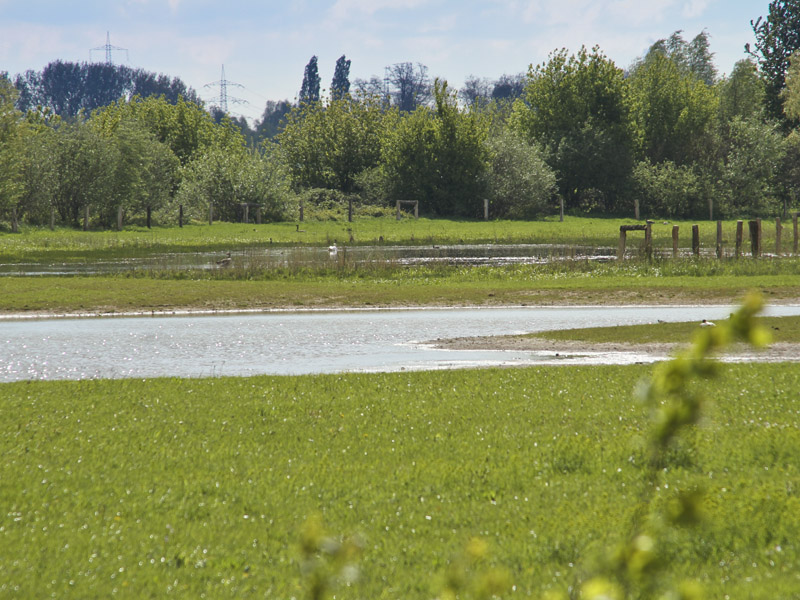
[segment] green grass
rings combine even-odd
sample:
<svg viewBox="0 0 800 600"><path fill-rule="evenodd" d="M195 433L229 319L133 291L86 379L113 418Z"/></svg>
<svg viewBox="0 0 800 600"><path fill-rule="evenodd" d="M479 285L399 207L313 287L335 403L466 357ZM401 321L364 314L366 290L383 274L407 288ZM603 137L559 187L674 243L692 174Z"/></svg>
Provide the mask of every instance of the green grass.
<svg viewBox="0 0 800 600"><path fill-rule="evenodd" d="M104 258L139 257L168 252L219 251L262 247L270 241L280 245L350 243L351 233L355 244L377 244L524 243L582 245L617 248L620 226L638 223L630 219L612 219L568 217L561 223L555 217L539 221L460 221L422 218L418 220L407 218L398 221L391 217L362 218L350 223L343 221L307 221L300 224L302 232L297 231L297 223L272 223L260 225L223 223L188 225L184 227L155 227L151 229L131 226L119 231L82 231L71 229L50 230L45 228L23 227L21 234L0 233L0 262L43 261L77 261ZM655 248L672 249L672 225L680 225L682 249L690 249L692 222L672 222L665 224L659 221L652 226ZM703 247L714 247L716 240L716 222L699 222ZM774 249L775 227L765 222L763 248L767 253ZM735 221L724 222L725 247L732 252L735 236ZM784 226L782 246L784 252L790 252L792 245L791 227ZM641 244L643 236L629 233L629 249Z"/></svg>
<svg viewBox="0 0 800 600"><path fill-rule="evenodd" d="M789 258L778 261L667 260L649 264L638 261L600 264L586 261L503 267L357 268L346 265L309 270L273 269L219 269L208 272L140 272L117 276L36 277L0 277L0 312L136 311L194 309L213 310L288 307L325 307L461 305L511 305L717 303L737 302L749 289L759 289L769 301L796 301L800 296L800 260Z"/></svg>
<svg viewBox="0 0 800 600"><path fill-rule="evenodd" d="M597 554L621 539L642 489L651 489L641 440L650 420L644 408L630 399L633 386L651 367L629 367L500 369L451 372L181 380L173 379L0 384L4 419L0 423L0 597L176 598L307 597L297 562L301 525L311 514L320 513L331 532L360 534L365 541L359 582L337 591L336 598L431 598L450 558L475 535L489 542L489 565L506 567L520 597L573 586L589 571ZM700 580L710 598L791 598L800 587L800 374L794 364L723 365L720 378L704 388L712 404L705 421L670 452L670 469L659 475L656 504L661 507L674 500L676 488L702 487L707 518L698 528L672 530L660 556L676 579Z"/></svg>
<svg viewBox="0 0 800 600"><path fill-rule="evenodd" d="M699 327L697 321L687 323L658 323L643 325L636 325L621 327L603 327L542 332L521 336L566 341L581 341L593 343L683 343L690 339ZM759 320L770 332L773 342L792 343L800 343L800 317L796 316L788 317L764 317Z"/></svg>

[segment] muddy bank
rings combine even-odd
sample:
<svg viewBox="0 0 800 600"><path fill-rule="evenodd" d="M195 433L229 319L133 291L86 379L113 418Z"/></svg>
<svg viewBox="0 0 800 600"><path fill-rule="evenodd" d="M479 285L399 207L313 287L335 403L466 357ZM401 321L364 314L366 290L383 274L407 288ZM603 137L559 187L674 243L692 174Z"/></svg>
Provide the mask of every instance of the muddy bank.
<svg viewBox="0 0 800 600"><path fill-rule="evenodd" d="M684 344L660 343L635 344L619 343L593 343L589 342L553 340L523 335L468 337L435 340L430 342L431 346L439 349L460 350L505 350L555 353L561 355L573 355L585 353L631 353L659 357L670 357L688 346ZM735 344L723 354L726 360L745 361L800 361L800 344L776 343L766 349L756 350L743 344Z"/></svg>

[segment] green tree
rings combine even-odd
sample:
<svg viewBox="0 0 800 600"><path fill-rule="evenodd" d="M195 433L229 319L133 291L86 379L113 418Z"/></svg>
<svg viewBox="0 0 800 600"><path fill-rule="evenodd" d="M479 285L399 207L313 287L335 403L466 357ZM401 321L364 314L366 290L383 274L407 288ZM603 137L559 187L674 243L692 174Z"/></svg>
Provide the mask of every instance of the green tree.
<svg viewBox="0 0 800 600"><path fill-rule="evenodd" d="M23 135L24 122L21 113L14 107L18 95L14 87L4 73L0 73L0 215L8 216L12 222L12 228L16 229L19 217L19 206L23 193L22 181Z"/></svg>
<svg viewBox="0 0 800 600"><path fill-rule="evenodd" d="M264 217L278 219L284 216L284 207L274 178L269 171L275 165L272 161L259 153L242 149L233 153L221 148L211 148L185 167L185 171L177 197L179 201L188 207L195 217L201 218L207 215L208 206L212 205L215 218L227 221L236 221L241 218L240 205L245 203L262 205L266 210Z"/></svg>
<svg viewBox="0 0 800 600"><path fill-rule="evenodd" d="M377 99L365 98L358 100L344 99L331 101L325 105L321 103L304 104L294 109L287 117L284 129L277 137L295 188L327 188L349 193L353 191L356 177L364 170L374 167L379 164L386 126L396 117L393 111L385 112Z"/></svg>
<svg viewBox="0 0 800 600"><path fill-rule="evenodd" d="M668 160L654 165L645 159L636 164L632 177L634 196L639 198L642 215L647 218L696 218L708 216L706 188L702 179L691 165L678 165Z"/></svg>
<svg viewBox="0 0 800 600"><path fill-rule="evenodd" d="M152 132L157 140L167 145L183 165L214 147L223 148L234 151L245 146L245 140L237 126L227 119L223 119L219 124L215 123L211 115L198 105L179 98L177 103L171 104L163 98L150 97L146 98L135 97L128 101L122 100L111 104L93 113L92 120L100 131L107 132L113 131L118 123L126 119L134 119L143 123L148 130Z"/></svg>
<svg viewBox="0 0 800 600"><path fill-rule="evenodd" d="M699 159L706 152L718 106L718 99L713 89L692 75L683 74L675 62L663 54L655 54L636 69L629 81L631 113L639 156L655 164L664 161L670 161L678 165L689 164Z"/></svg>
<svg viewBox="0 0 800 600"><path fill-rule="evenodd" d="M140 122L132 119L126 119L117 124L110 137L115 149L115 155L113 193L108 202L104 213L103 224L110 226L116 221L116 209L121 206L127 216L147 214L154 210L162 209L169 204L178 178L179 160L167 146L155 138L154 134Z"/></svg>
<svg viewBox="0 0 800 600"><path fill-rule="evenodd" d="M559 190L569 208L578 207L590 198L610 208L615 207L626 187L632 163L632 144L624 74L595 47L590 53L584 46L576 55L568 56L566 49L554 52L546 63L530 69L524 102L517 102L510 123L532 143L540 143L546 148L548 163L557 173Z"/></svg>
<svg viewBox="0 0 800 600"><path fill-rule="evenodd" d="M766 216L776 214L780 205L779 171L783 162L786 150L783 136L773 122L766 123L756 116L746 119L736 117L729 124L725 132L722 151L722 159L715 187L715 198L722 216L733 218L749 215L754 216L761 215Z"/></svg>
<svg viewBox="0 0 800 600"><path fill-rule="evenodd" d="M85 207L90 206L101 210L106 207L108 199L113 197L114 167L116 160L115 149L111 141L85 122L78 122L73 124L61 123L56 127L54 140L53 163L54 168L53 189L53 204L60 216L61 221L79 225Z"/></svg>
<svg viewBox="0 0 800 600"><path fill-rule="evenodd" d="M494 216L515 219L531 219L542 215L548 207L549 202L557 192L556 175L544 160L543 153L509 128L502 128L499 132L489 138L488 143L491 155L488 173L488 194Z"/></svg>
<svg viewBox="0 0 800 600"><path fill-rule="evenodd" d="M330 93L332 100L340 100L349 96L350 85L349 76L351 61L346 59L344 54L336 61L335 69L331 85Z"/></svg>
<svg viewBox="0 0 800 600"><path fill-rule="evenodd" d="M487 193L486 175L489 157L487 143L489 121L486 116L474 111L463 113L458 109L456 94L450 92L446 83L435 80L434 88L435 111L424 106L403 117L397 126L390 131L388 140L384 147L383 163L391 199L419 200L423 210L442 215L476 217L482 213L482 200Z"/></svg>
<svg viewBox="0 0 800 600"><path fill-rule="evenodd" d="M318 60L316 55L312 56L305 68L304 75L299 96L299 101L301 104L306 103L311 103L319 101L320 97L320 85L321 81L318 71Z"/></svg>
<svg viewBox="0 0 800 600"><path fill-rule="evenodd" d="M781 98L783 101L785 114L794 121L800 122L800 51L796 51L790 59L790 65L786 77L786 87L781 93Z"/></svg>
<svg viewBox="0 0 800 600"><path fill-rule="evenodd" d="M800 48L800 0L773 0L769 5L767 18L760 17L751 23L755 36L755 50L751 51L749 43L744 49L757 59L761 70L766 80L766 106L768 116L780 120L784 120L781 92L785 85L785 79L791 55Z"/></svg>
<svg viewBox="0 0 800 600"><path fill-rule="evenodd" d="M765 89L763 81L759 75L756 64L751 59L743 59L736 63L730 75L722 79L717 85L719 97L719 109L720 121L724 123L736 117L747 118L763 113Z"/></svg>

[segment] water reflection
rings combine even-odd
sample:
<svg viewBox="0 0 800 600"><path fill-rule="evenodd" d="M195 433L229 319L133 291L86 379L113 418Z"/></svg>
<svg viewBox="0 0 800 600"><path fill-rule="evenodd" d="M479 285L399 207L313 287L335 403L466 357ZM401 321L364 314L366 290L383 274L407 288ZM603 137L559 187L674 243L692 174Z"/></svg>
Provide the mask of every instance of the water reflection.
<svg viewBox="0 0 800 600"><path fill-rule="evenodd" d="M703 307L628 307L504 308L281 312L249 315L26 320L0 322L0 380L114 378L172 376L185 377L231 375L332 373L350 371L386 371L525 364L543 362L595 364L611 362L621 364L657 358L629 354L587 353L580 357L556 357L550 354L515 351L454 351L433 349L422 343L440 338L497 335L567 328L678 321L725 318L733 308L725 306ZM800 314L800 306L772 306L767 314L777 315Z"/></svg>
<svg viewBox="0 0 800 600"><path fill-rule="evenodd" d="M406 266L436 263L472 265L500 265L545 262L556 260L610 260L615 257L615 250L608 248L543 244L465 244L459 245L395 246L339 246L336 255L332 256L327 247L305 246L253 248L240 251L232 251L230 266L246 269L263 269L323 265L330 262L359 266L384 263ZM226 252L187 252L183 253L166 253L137 258L92 260L88 262L34 263L14 263L0 264L0 275L11 276L112 274L135 271L181 270L206 270L220 268L217 264Z"/></svg>

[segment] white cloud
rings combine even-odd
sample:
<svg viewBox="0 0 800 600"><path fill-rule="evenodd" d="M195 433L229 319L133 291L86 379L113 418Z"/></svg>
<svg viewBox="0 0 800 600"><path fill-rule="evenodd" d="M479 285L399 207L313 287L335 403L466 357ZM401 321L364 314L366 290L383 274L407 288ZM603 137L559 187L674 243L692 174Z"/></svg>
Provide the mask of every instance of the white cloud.
<svg viewBox="0 0 800 600"><path fill-rule="evenodd" d="M684 4L682 15L688 18L696 18L702 16L706 11L710 3L709 0L690 0Z"/></svg>

